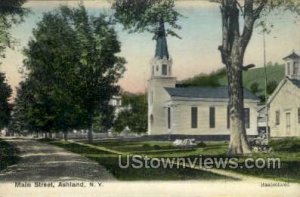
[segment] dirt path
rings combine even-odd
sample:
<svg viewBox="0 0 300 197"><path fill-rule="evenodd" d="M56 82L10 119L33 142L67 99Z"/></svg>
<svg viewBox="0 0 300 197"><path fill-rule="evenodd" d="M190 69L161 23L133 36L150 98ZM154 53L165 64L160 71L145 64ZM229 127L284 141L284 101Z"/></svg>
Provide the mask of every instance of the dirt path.
<svg viewBox="0 0 300 197"><path fill-rule="evenodd" d="M58 147L42 143L29 139L4 139L8 142L15 145L20 151L21 160L15 165L11 166L0 172L0 181L3 182L28 181L66 181L70 180L77 181L92 181L115 180L115 179L106 169L95 162L77 154L72 153Z"/></svg>

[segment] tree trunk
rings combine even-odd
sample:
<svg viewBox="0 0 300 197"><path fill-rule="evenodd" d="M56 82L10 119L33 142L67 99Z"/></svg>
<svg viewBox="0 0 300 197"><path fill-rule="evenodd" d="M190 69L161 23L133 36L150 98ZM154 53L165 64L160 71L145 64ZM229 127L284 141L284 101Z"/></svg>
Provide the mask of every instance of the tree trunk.
<svg viewBox="0 0 300 197"><path fill-rule="evenodd" d="M44 132L45 139L49 138L48 137L47 132Z"/></svg>
<svg viewBox="0 0 300 197"><path fill-rule="evenodd" d="M231 57L232 61L231 65L228 65L227 68L229 101L230 116L231 128L230 142L228 152L229 155L240 155L247 154L251 153L251 151L247 141L247 137L246 132L244 118L244 103L243 86L242 69L243 61L240 54L238 48L238 44L232 51Z"/></svg>
<svg viewBox="0 0 300 197"><path fill-rule="evenodd" d="M66 143L68 140L68 132L66 131L63 132L64 140Z"/></svg>
<svg viewBox="0 0 300 197"><path fill-rule="evenodd" d="M59 132L55 132L55 138L59 138Z"/></svg>
<svg viewBox="0 0 300 197"><path fill-rule="evenodd" d="M254 2L249 0L245 1L244 9L241 8L236 0L222 0L221 12L222 16L222 44L219 48L223 64L225 64L227 70L228 84L229 103L231 126L230 142L228 152L231 155L238 155L251 153L251 151L247 141L246 131L244 121L244 109L243 86L243 78L242 76L243 72L244 54L252 35L253 31L254 23L262 9L266 1L264 0L256 10L253 9ZM240 32L240 11L243 10L244 24L243 33Z"/></svg>
<svg viewBox="0 0 300 197"><path fill-rule="evenodd" d="M52 131L49 131L49 138L52 139Z"/></svg>
<svg viewBox="0 0 300 197"><path fill-rule="evenodd" d="M93 142L93 132L92 134L93 130L93 125L88 131L88 142L91 143Z"/></svg>

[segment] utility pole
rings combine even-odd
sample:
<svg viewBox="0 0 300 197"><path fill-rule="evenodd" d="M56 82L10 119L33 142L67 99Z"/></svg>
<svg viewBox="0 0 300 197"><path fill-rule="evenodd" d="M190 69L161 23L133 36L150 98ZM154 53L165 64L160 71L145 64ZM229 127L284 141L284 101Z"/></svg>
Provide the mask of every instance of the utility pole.
<svg viewBox="0 0 300 197"><path fill-rule="evenodd" d="M265 101L266 115L265 113L266 119L266 139L268 145L269 142L269 117L268 100L268 95L267 90L268 80L267 73L266 56L266 43L265 32L263 29L263 53L264 63L265 79Z"/></svg>

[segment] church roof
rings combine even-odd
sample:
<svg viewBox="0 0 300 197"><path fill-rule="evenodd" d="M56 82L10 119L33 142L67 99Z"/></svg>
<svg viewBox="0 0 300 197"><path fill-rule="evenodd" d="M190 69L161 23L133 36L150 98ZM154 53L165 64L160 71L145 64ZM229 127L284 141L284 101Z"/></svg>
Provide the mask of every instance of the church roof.
<svg viewBox="0 0 300 197"><path fill-rule="evenodd" d="M284 58L283 59L283 60L292 59L296 59L300 58L300 56L294 52L288 56Z"/></svg>
<svg viewBox="0 0 300 197"><path fill-rule="evenodd" d="M197 87L177 88L165 88L168 93L171 97L175 97L194 98L202 98L209 99L207 98L218 99L227 99L229 98L228 91L228 87L224 87L226 86L222 87ZM257 100L259 100L259 98L246 89L244 89L244 99Z"/></svg>
<svg viewBox="0 0 300 197"><path fill-rule="evenodd" d="M168 59L169 59L169 55L167 43L166 34L163 20L162 22L160 22L159 28L157 34L156 40L156 44L155 57L161 58L161 59L165 57Z"/></svg>

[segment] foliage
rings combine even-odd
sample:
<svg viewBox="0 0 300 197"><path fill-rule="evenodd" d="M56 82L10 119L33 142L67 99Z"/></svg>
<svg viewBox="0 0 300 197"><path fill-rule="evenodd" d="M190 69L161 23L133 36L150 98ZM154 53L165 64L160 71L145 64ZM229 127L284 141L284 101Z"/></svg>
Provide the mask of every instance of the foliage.
<svg viewBox="0 0 300 197"><path fill-rule="evenodd" d="M270 95L272 94L278 85L279 84L275 81L270 81L269 83L268 81L267 88L267 94Z"/></svg>
<svg viewBox="0 0 300 197"><path fill-rule="evenodd" d="M143 133L147 131L147 101L144 94L136 95L126 95L126 93L123 97L123 102L124 106L128 106L128 109L126 109L120 112L114 124L114 128L117 132L121 132L122 131L128 126L131 132L136 133Z"/></svg>
<svg viewBox="0 0 300 197"><path fill-rule="evenodd" d="M292 152L300 152L300 139L298 138L285 138L287 139L274 140L270 141L269 146L275 151Z"/></svg>
<svg viewBox="0 0 300 197"><path fill-rule="evenodd" d="M89 16L84 7L82 5L78 8L71 9L67 7L61 7L53 12L45 13L42 19L33 31L33 39L29 40L28 47L23 51L26 57L24 64L28 72L25 88L29 85L29 91L20 89L30 95L30 105L24 107L25 102L18 96L17 99L21 101L16 111L24 108L26 112L27 127L31 126L38 130L45 131L68 131L74 129L87 129L91 128L95 117L108 112L108 103L111 97L119 91L119 87L116 83L123 73L124 69L125 60L115 54L120 53L120 45L116 33L110 20L103 15L96 17Z"/></svg>
<svg viewBox="0 0 300 197"><path fill-rule="evenodd" d="M28 11L27 9L21 7L27 1L25 0L0 0L0 57L5 57L4 53L7 46L8 47L13 47L15 41L14 40L11 35L10 30L12 26L21 22L22 22L24 17Z"/></svg>
<svg viewBox="0 0 300 197"><path fill-rule="evenodd" d="M12 89L11 88L8 84L5 77L4 73L2 73L0 72L0 110L0 129L8 125L10 117L10 115L11 107L9 103L9 99L12 93Z"/></svg>
<svg viewBox="0 0 300 197"><path fill-rule="evenodd" d="M256 82L255 82L251 84L250 89L252 93L256 95L259 90L259 84Z"/></svg>
<svg viewBox="0 0 300 197"><path fill-rule="evenodd" d="M212 72L209 74L200 74L188 79L186 79L181 82L183 85L184 86L209 86L214 87L221 86L219 79L224 76L226 76L226 70L224 69L219 69L219 70Z"/></svg>
<svg viewBox="0 0 300 197"><path fill-rule="evenodd" d="M137 32L142 32L147 31L155 34L154 39L158 31L158 26L159 22L164 22L168 24L168 28L166 29L167 35L179 37L174 30L179 29L181 27L177 24L178 18L182 16L174 9L175 5L174 0L114 0L112 5L112 9L115 10L114 16L117 22L123 24L125 30L129 30L130 33Z"/></svg>

